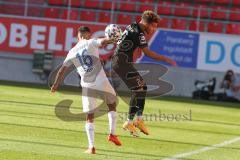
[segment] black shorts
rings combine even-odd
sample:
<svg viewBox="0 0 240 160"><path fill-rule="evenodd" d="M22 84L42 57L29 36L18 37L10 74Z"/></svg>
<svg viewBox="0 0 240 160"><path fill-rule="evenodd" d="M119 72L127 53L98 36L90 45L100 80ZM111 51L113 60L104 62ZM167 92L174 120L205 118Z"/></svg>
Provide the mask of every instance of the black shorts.
<svg viewBox="0 0 240 160"><path fill-rule="evenodd" d="M127 55L121 54L117 54L113 56L112 61L112 65L113 69L117 74L124 82L130 90L138 90L144 86L146 85L143 79L136 69L134 68L133 63L129 62L128 63L128 59Z"/></svg>

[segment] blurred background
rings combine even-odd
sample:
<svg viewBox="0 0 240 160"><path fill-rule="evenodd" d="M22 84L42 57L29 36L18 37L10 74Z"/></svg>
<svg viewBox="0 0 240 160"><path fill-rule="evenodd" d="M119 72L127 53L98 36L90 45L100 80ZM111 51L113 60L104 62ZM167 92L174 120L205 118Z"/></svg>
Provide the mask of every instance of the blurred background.
<svg viewBox="0 0 240 160"><path fill-rule="evenodd" d="M147 37L149 41L149 48L159 53L167 56L175 60L178 64L178 68L173 68L169 66L169 72L162 78L174 84L174 90L169 94L175 96L192 97L198 99L220 100L227 101L238 101L240 98L240 82L238 77L240 72L240 43L239 39L240 31L240 0L127 0L114 0L110 1L106 0L0 0L0 83L4 81L46 84L49 73L62 62L68 51L77 42L76 35L76 29L82 25L86 25L90 27L93 33L93 37L102 37L107 24L114 23L120 25L123 29L128 25L135 21L139 21L144 10L152 10L156 12L160 15L161 19L159 23L159 28L155 34ZM114 50L115 45L110 45L100 50L101 59L106 64L106 68L110 66L108 63ZM141 51L137 50L134 56L135 62L139 63L144 62L155 63L159 63L142 55ZM67 83L78 86L79 80L75 72L67 79Z"/></svg>

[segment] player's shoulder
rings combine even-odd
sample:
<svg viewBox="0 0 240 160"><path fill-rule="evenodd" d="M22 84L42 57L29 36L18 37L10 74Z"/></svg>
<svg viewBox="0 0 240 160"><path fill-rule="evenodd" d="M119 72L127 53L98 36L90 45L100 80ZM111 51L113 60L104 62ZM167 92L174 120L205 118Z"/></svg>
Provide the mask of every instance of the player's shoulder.
<svg viewBox="0 0 240 160"><path fill-rule="evenodd" d="M90 42L88 43L93 43L99 39L97 38L92 38L86 41Z"/></svg>
<svg viewBox="0 0 240 160"><path fill-rule="evenodd" d="M71 54L76 51L78 47L80 44L80 43L79 41L76 45L75 43L75 47L74 45L73 48L70 49L68 53L69 54Z"/></svg>
<svg viewBox="0 0 240 160"><path fill-rule="evenodd" d="M126 29L130 32L134 33L136 36L142 34L143 33L140 28L138 23L137 22L133 22L133 23L126 27Z"/></svg>
<svg viewBox="0 0 240 160"><path fill-rule="evenodd" d="M93 38L88 40L88 44L90 47L94 47L98 48L101 44L101 38Z"/></svg>

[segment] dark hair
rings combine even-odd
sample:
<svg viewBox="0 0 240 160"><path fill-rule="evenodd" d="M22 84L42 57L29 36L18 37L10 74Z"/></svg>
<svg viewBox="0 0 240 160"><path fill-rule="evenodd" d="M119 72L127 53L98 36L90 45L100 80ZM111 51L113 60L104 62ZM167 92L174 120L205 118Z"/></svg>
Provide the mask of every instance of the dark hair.
<svg viewBox="0 0 240 160"><path fill-rule="evenodd" d="M232 77L234 76L234 72L232 70L228 70L225 75L224 77L224 81L228 81L228 82L232 83Z"/></svg>
<svg viewBox="0 0 240 160"><path fill-rule="evenodd" d="M149 24L154 23L159 23L160 17L154 12L150 10L147 10L143 12L142 15L142 20L143 20Z"/></svg>
<svg viewBox="0 0 240 160"><path fill-rule="evenodd" d="M82 26L78 28L78 32L82 34L87 33L85 32L90 32L90 28L86 26Z"/></svg>

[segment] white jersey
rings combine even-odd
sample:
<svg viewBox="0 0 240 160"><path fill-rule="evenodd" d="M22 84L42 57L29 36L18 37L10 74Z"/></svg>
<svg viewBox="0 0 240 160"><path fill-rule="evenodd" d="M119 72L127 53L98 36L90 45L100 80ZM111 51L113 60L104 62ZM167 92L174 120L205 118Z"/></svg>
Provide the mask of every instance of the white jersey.
<svg viewBox="0 0 240 160"><path fill-rule="evenodd" d="M101 40L99 39L90 39L88 40L82 40L75 45L69 52L66 58L63 63L64 66L69 66L73 63L76 68L78 73L81 77L81 86L84 87L92 87L94 88L98 86L98 84L101 84L102 82L107 80L106 75L101 64L99 57L99 53L98 49L101 45Z"/></svg>

